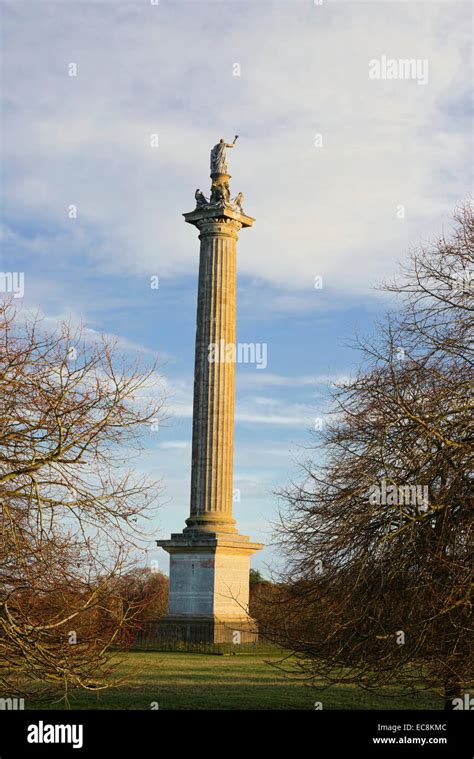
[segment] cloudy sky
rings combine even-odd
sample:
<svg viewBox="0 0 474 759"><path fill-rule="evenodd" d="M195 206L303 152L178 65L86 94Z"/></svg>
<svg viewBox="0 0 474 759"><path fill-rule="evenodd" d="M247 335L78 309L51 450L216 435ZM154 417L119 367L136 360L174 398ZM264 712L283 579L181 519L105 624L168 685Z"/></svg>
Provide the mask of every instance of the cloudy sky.
<svg viewBox="0 0 474 759"><path fill-rule="evenodd" d="M220 137L240 139L228 156L234 194L244 192L246 212L257 219L253 228L241 232L238 248L238 341L267 344L268 366L237 365L235 488L241 492L234 510L242 533L267 543L278 503L272 492L296 475L296 461L305 457L315 419L324 418L330 383L353 372L358 358L347 344L356 329L365 333L387 306L372 285L393 272L410 247L449 228L449 214L472 188L469 95L472 78L469 45L471 3L442 0L432 2L269 0L203 2L199 0L2 0L2 22L2 271L25 272L24 306L38 308L52 322L60 318L82 319L88 329L118 335L123 351L158 357L169 398L170 420L156 432L149 431L140 467L163 480L166 498L156 525L156 537L181 530L189 508L190 450L194 336L199 242L195 228L185 224L181 213L193 210L195 188L209 192L209 150ZM370 60L416 60L424 76L371 79ZM262 570L273 558L269 547L253 560ZM159 276L159 290L149 287L152 276ZM167 567L162 551L151 554Z"/></svg>

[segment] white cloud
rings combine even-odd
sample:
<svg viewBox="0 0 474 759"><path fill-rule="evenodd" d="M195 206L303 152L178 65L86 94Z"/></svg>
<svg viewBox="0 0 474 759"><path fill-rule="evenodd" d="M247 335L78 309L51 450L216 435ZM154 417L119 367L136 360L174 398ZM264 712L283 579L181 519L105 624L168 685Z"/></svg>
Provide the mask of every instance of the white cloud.
<svg viewBox="0 0 474 759"><path fill-rule="evenodd" d="M290 376L280 375L264 372L256 373L237 373L237 387L241 389L246 387L259 386L289 387L306 386L315 387L318 385L324 385L326 386L345 381L348 375L339 374Z"/></svg>
<svg viewBox="0 0 474 759"><path fill-rule="evenodd" d="M159 444L159 448L167 450L168 449L172 450L179 449L186 449L190 447L190 441L166 441L168 442L163 442Z"/></svg>
<svg viewBox="0 0 474 759"><path fill-rule="evenodd" d="M242 231L239 249L239 272L286 288L307 290L306 302L283 291L280 308L311 307L314 276L323 276L326 290L366 292L374 281L390 271L412 241L432 233L469 188L469 122L449 117L451 109L462 115L461 103L469 86L469 8L467 3L434 3L386 4L375 3L307 4L219 4L174 2L172 7L114 3L44 2L5 3L4 96L5 215L10 228L33 252L62 262L75 255L97 271L174 276L196 270L197 246L196 231L184 224L181 213L192 208L195 187L207 188L209 147L222 135L242 134L239 145L229 156L234 191L244 190L247 211L258 218L254 229ZM368 78L368 60L380 56L428 58L430 70L429 84L423 87L412 81L373 81ZM78 78L66 76L70 61L78 63ZM149 135L158 131L160 148L149 147ZM78 204L78 219L67 218L69 204ZM242 77L232 77L233 62L241 63ZM323 134L323 148L313 147L315 133ZM21 230L24 224L38 228L34 237ZM405 205L405 220L396 217L397 205Z"/></svg>

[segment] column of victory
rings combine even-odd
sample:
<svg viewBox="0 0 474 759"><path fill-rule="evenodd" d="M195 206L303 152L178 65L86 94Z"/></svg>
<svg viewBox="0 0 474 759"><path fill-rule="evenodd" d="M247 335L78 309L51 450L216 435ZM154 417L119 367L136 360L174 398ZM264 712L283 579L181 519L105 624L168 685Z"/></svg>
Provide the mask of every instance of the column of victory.
<svg viewBox="0 0 474 759"><path fill-rule="evenodd" d="M200 248L195 359L190 516L183 531L156 543L170 554L169 600L167 616L160 621L160 632L163 637L194 642L216 642L223 641L244 642L256 639L257 627L248 614L250 556L263 546L238 533L232 512L233 477L234 409L236 321L236 250L239 230L252 226L254 219L246 215L242 208L243 197L241 192L231 201L225 149L235 147L236 137L230 145L222 139L211 151L211 193L209 201L199 189L195 192L196 209L184 215L185 220L199 229Z"/></svg>

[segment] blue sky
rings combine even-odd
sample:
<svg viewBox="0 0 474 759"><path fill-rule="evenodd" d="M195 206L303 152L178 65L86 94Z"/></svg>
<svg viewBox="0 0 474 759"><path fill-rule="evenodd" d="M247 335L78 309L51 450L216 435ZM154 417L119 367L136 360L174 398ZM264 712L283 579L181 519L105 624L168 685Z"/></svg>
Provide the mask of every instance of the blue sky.
<svg viewBox="0 0 474 759"><path fill-rule="evenodd" d="M268 344L268 368L237 365L236 434L234 487L242 493L234 509L240 531L266 543L278 504L272 492L297 473L296 459L305 457L315 417L324 417L330 383L354 372L358 356L346 345L356 329L366 333L388 304L371 288L382 278L391 274L411 246L448 228L450 212L472 187L469 94L472 77L469 47L471 4L466 2L278 2L215 2L80 0L4 0L2 8L2 271L25 271L24 306L39 309L52 324L60 318L82 319L87 328L118 336L123 351L158 357L169 400L170 419L156 433L146 435L146 451L138 466L162 480L166 493L153 538L181 530L189 508L192 382L199 241L195 228L185 224L181 213L193 210L195 188L209 189L209 149L221 137L241 136L229 159L233 193L244 191L246 212L257 218L253 228L241 232L238 247L238 341ZM429 77L425 85L413 79L370 80L368 61L382 57L428 60ZM254 558L253 565L262 568L276 557L269 547ZM149 288L152 275L159 276L159 291ZM166 570L166 555L151 551ZM67 215L71 203L78 207L75 220ZM150 146L151 134L159 134L159 147ZM323 277L323 289L313 287L317 276ZM77 76L67 75L75 63Z"/></svg>

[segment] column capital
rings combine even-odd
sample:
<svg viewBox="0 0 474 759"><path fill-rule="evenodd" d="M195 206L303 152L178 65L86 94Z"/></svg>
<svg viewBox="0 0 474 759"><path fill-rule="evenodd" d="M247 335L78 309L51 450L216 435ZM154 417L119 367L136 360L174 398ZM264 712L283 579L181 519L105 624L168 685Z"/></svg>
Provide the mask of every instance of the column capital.
<svg viewBox="0 0 474 759"><path fill-rule="evenodd" d="M238 220L226 218L219 218L213 218L196 221L195 226L200 230L199 238L201 239L207 236L223 236L230 237L236 240L238 239L238 233L242 227L242 223Z"/></svg>

